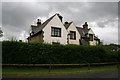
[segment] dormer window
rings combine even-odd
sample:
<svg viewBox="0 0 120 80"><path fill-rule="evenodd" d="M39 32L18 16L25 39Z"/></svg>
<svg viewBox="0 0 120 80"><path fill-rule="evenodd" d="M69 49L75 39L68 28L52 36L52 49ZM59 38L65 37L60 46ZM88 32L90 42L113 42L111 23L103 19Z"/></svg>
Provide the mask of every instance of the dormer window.
<svg viewBox="0 0 120 80"><path fill-rule="evenodd" d="M74 31L70 31L70 39L72 39L76 40L76 32Z"/></svg>
<svg viewBox="0 0 120 80"><path fill-rule="evenodd" d="M51 36L54 37L61 37L61 28L53 27L51 27Z"/></svg>

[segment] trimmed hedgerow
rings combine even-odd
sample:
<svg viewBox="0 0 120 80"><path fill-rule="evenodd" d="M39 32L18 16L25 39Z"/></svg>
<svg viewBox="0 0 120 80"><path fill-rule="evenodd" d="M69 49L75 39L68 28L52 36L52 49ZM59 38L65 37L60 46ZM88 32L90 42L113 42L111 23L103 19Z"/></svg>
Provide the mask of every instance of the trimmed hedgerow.
<svg viewBox="0 0 120 80"><path fill-rule="evenodd" d="M69 64L73 63L71 64L89 63L93 63L106 62L117 62L119 57L118 56L118 51L111 51L106 48L103 46L89 46L73 45L62 45L54 44L54 45L42 43L27 43L11 41L5 41L3 42L2 43L2 58L3 64L16 64L14 63L21 64L49 64L47 63L56 64L65 64L65 63Z"/></svg>

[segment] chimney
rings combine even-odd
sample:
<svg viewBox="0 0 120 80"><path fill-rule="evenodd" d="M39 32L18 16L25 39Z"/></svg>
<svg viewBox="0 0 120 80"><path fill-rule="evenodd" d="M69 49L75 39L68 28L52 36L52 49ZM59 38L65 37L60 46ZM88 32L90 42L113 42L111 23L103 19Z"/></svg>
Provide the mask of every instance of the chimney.
<svg viewBox="0 0 120 80"><path fill-rule="evenodd" d="M61 21L62 23L62 19L63 17L59 14L57 14Z"/></svg>
<svg viewBox="0 0 120 80"><path fill-rule="evenodd" d="M67 20L64 24L68 24Z"/></svg>
<svg viewBox="0 0 120 80"><path fill-rule="evenodd" d="M88 29L88 25L86 21L85 24L83 26L84 29Z"/></svg>
<svg viewBox="0 0 120 80"><path fill-rule="evenodd" d="M39 19L37 19L37 27L41 25L41 20Z"/></svg>

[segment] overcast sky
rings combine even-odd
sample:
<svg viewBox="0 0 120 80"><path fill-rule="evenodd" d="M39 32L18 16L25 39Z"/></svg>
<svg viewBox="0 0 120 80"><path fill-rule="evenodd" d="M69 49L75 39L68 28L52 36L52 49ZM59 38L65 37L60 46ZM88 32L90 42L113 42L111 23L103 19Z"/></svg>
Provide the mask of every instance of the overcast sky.
<svg viewBox="0 0 120 80"><path fill-rule="evenodd" d="M89 28L93 28L92 29L97 36L102 40L103 40L104 44L117 43L118 43L118 3L116 2L2 2L2 25L0 22L0 26L2 26L2 29L4 33L4 39L10 39L11 37L15 37L18 39L26 40L24 39L27 37L28 37L31 23L32 24L35 24L37 18L40 18L42 21L43 22L50 17L56 13L60 13L63 17L64 20L62 21L72 21L78 26L83 27L81 26L85 23L83 22L88 22Z"/></svg>

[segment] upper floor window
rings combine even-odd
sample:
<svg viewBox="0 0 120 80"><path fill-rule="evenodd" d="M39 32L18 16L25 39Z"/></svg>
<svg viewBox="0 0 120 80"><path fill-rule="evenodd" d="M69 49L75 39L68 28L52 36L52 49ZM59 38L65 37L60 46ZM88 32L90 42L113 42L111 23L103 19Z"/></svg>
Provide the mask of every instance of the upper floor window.
<svg viewBox="0 0 120 80"><path fill-rule="evenodd" d="M75 41L76 37L76 32L74 31L70 31L70 39L74 39Z"/></svg>
<svg viewBox="0 0 120 80"><path fill-rule="evenodd" d="M90 41L93 41L93 34L89 34Z"/></svg>
<svg viewBox="0 0 120 80"><path fill-rule="evenodd" d="M61 37L61 28L51 27L51 36L56 37Z"/></svg>

